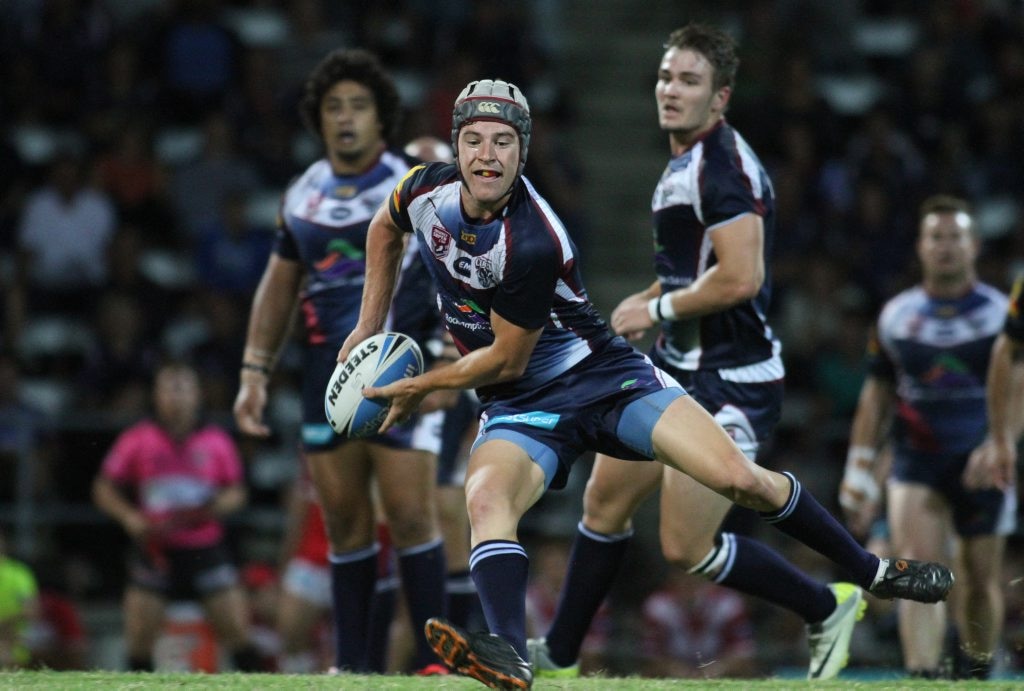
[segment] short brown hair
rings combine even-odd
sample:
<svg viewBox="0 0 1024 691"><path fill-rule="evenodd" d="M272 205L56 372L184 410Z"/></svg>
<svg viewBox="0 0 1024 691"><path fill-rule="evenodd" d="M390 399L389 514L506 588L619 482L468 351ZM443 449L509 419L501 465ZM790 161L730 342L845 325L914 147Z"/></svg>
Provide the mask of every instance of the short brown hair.
<svg viewBox="0 0 1024 691"><path fill-rule="evenodd" d="M733 86L739 63L739 59L736 53L736 43L730 35L718 28L700 23L691 23L672 32L664 46L665 51L672 48L692 50L701 54L711 63L714 69L713 84L714 90Z"/></svg>
<svg viewBox="0 0 1024 691"><path fill-rule="evenodd" d="M938 194L926 198L921 204L919 208L919 219L924 219L925 216L935 213L956 213L961 212L970 216L972 214L970 205L965 199L951 195L942 194Z"/></svg>

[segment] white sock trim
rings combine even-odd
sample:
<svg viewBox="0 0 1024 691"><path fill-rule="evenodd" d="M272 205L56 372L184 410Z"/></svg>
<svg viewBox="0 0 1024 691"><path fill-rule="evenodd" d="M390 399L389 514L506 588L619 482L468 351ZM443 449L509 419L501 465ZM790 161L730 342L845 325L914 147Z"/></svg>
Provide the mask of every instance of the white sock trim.
<svg viewBox="0 0 1024 691"><path fill-rule="evenodd" d="M882 579L888 567L890 559L880 559L878 569L869 589L875 587Z"/></svg>

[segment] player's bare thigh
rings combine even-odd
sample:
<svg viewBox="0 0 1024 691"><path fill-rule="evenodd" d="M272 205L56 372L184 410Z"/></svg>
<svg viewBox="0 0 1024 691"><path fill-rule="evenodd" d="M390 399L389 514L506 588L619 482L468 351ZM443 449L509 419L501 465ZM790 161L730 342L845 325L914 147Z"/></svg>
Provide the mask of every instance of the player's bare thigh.
<svg viewBox="0 0 1024 691"><path fill-rule="evenodd" d="M785 476L761 468L751 462L710 414L688 395L673 401L654 426L652 437L656 457L666 465L682 472L732 501L759 511L770 511L781 507L789 496L790 482Z"/></svg>
<svg viewBox="0 0 1024 691"><path fill-rule="evenodd" d="M589 529L602 534L611 535L624 532L630 528L632 516L643 501L653 494L660 484L663 467L659 462L626 461L598 453L584 494L584 512L583 523Z"/></svg>
<svg viewBox="0 0 1024 691"><path fill-rule="evenodd" d="M436 455L425 451L409 449L394 449L375 445L370 451L379 494L395 546L401 548L419 545L440 537L435 495L436 485Z"/></svg>
<svg viewBox="0 0 1024 691"><path fill-rule="evenodd" d="M370 546L375 538L375 520L370 481L372 469L368 442L360 440L347 442L336 448L322 451L308 451L306 455L309 471L323 511L325 525L332 551L339 553Z"/></svg>
<svg viewBox="0 0 1024 691"><path fill-rule="evenodd" d="M889 481L887 488L887 510L893 550L904 558L931 561L946 561L948 537L952 534L951 515L947 502L939 492L923 484Z"/></svg>

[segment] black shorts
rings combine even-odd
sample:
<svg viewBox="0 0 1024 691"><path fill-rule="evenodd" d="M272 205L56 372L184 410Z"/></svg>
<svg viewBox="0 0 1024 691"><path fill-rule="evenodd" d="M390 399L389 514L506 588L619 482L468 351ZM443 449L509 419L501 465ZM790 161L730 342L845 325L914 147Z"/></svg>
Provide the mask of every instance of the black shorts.
<svg viewBox="0 0 1024 691"><path fill-rule="evenodd" d="M153 550L134 549L129 566L129 580L134 586L157 593L170 600L179 600L201 599L239 583L238 573L223 543L208 547Z"/></svg>
<svg viewBox="0 0 1024 691"><path fill-rule="evenodd" d="M895 481L926 485L944 497L951 511L956 532L962 537L970 537L986 535L1007 535L1013 533L1016 527L1016 494L995 489L977 490L968 490L963 484L961 477L970 454L956 454L948 456L938 456L915 454L897 449L894 454L893 464L890 475Z"/></svg>
<svg viewBox="0 0 1024 691"><path fill-rule="evenodd" d="M676 379L696 401L710 413L751 460L756 460L758 450L770 437L780 419L784 392L784 383L782 379L765 382L735 382L724 380L715 370L683 370L673 367L656 356L652 355L653 362Z"/></svg>

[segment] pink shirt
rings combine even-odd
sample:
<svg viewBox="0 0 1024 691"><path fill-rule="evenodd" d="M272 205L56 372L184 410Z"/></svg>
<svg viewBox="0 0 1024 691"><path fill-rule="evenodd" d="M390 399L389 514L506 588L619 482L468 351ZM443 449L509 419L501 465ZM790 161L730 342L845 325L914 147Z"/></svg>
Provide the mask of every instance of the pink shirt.
<svg viewBox="0 0 1024 691"><path fill-rule="evenodd" d="M206 547L217 543L223 538L223 527L219 521L207 518L181 525L173 520L184 511L198 508L211 501L220 489L241 483L243 476L242 464L235 442L224 430L212 425L196 430L180 443L176 441L154 422L148 420L137 423L118 436L103 462L101 474L112 482L135 490L141 511L155 523L165 522L166 531L160 535L159 543L164 547L185 548Z"/></svg>

